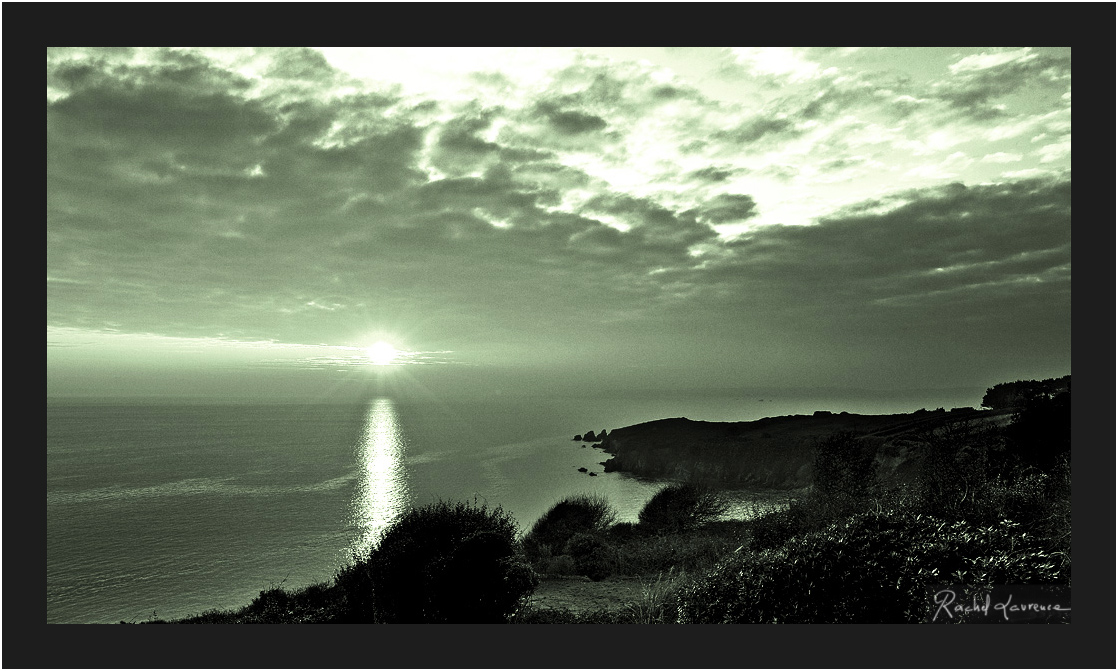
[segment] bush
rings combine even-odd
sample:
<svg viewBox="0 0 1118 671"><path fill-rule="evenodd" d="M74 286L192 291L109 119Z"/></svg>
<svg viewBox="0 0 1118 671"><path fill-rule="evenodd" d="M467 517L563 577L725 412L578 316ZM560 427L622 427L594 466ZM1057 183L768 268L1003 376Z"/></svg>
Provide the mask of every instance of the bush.
<svg viewBox="0 0 1118 671"><path fill-rule="evenodd" d="M350 563L335 572L334 583L344 597L342 620L349 622L372 622L376 620L376 616L373 599L373 583L369 571L368 559L359 557L355 554Z"/></svg>
<svg viewBox="0 0 1118 671"><path fill-rule="evenodd" d="M1065 456L1070 454L1071 430L1071 401L1069 392L1062 392L1051 398L1042 394L1031 397L1023 403L1005 430L1009 450L1022 466L1031 466L1048 471L1058 464Z"/></svg>
<svg viewBox="0 0 1118 671"><path fill-rule="evenodd" d="M721 493L708 486L692 482L687 482L667 486L658 491L645 505L639 513L638 518L639 525L655 532L678 532L693 529L705 523L716 520L729 509L729 502Z"/></svg>
<svg viewBox="0 0 1118 671"><path fill-rule="evenodd" d="M366 582L373 587L368 602L375 620L390 623L502 623L515 611L522 598L531 593L538 584L538 578L518 553L515 520L500 508L489 510L483 505L441 502L411 510L387 528L368 559L366 568L354 567L346 577L349 583L359 585Z"/></svg>
<svg viewBox="0 0 1118 671"><path fill-rule="evenodd" d="M994 427L963 420L946 423L923 434L922 458L919 471L919 504L923 512L951 519L963 519L981 507L978 500L988 489L992 480L1006 468L1001 438Z"/></svg>
<svg viewBox="0 0 1118 671"><path fill-rule="evenodd" d="M754 550L770 549L781 546L792 537L817 529L817 521L816 511L803 502L797 501L791 503L787 509L770 513L750 521L751 540L750 547Z"/></svg>
<svg viewBox="0 0 1118 671"><path fill-rule="evenodd" d="M744 530L722 530L710 532L705 527L695 531L677 534L655 534L632 538L615 547L616 572L626 575L653 575L672 571L705 572L715 565L727 555L745 544Z"/></svg>
<svg viewBox="0 0 1118 671"><path fill-rule="evenodd" d="M541 565L553 556L564 554L568 542L578 533L597 535L604 533L616 520L617 514L606 498L600 495L579 495L565 498L554 505L538 520L522 541L525 554L534 564Z"/></svg>
<svg viewBox="0 0 1118 671"><path fill-rule="evenodd" d="M860 439L852 432L838 432L823 439L816 444L813 466L813 494L827 500L854 506L866 500L870 495L875 483L875 451L870 444Z"/></svg>
<svg viewBox="0 0 1118 671"><path fill-rule="evenodd" d="M712 572L679 592L679 621L687 623L890 623L921 622L930 612L929 588L937 584L960 584L982 589L1009 584L1055 584L1067 581L1056 556L1043 540L1024 531L1019 524L1008 521L979 528L962 521L951 523L918 514L895 512L884 515L865 513L834 523L819 531L792 538L776 549L738 553Z"/></svg>
<svg viewBox="0 0 1118 671"><path fill-rule="evenodd" d="M566 554L573 559L575 571L579 574L587 576L593 581L597 582L612 574L616 563L613 559L613 550L600 536L583 533L578 533L571 537L564 549Z"/></svg>

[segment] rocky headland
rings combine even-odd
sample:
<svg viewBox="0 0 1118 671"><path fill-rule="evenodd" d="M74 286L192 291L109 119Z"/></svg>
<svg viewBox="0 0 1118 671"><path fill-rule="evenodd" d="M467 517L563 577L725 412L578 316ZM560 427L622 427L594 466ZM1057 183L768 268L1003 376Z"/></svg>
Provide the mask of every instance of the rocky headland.
<svg viewBox="0 0 1118 671"><path fill-rule="evenodd" d="M908 414L867 415L818 411L812 415L791 415L739 422L708 422L681 418L662 419L602 432L594 446L613 456L603 463L605 472L623 472L640 476L683 479L696 478L723 484L772 488L800 488L811 484L811 466L817 441L837 432L854 432L875 447L879 478L883 481L905 481L913 476L917 467L917 447L927 432L957 421L1006 423L1010 418L1011 410L976 410L972 408L958 408L951 410L921 410Z"/></svg>

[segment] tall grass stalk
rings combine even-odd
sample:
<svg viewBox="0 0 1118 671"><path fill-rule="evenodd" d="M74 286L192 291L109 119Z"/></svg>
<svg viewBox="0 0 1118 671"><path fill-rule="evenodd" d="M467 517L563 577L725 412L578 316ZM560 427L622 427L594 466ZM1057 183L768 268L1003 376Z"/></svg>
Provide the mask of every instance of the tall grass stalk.
<svg viewBox="0 0 1118 671"><path fill-rule="evenodd" d="M641 594L638 599L627 604L626 609L635 624L660 624L673 623L676 618L676 595L685 579L683 572L676 574L674 567L668 570L667 576L662 572L658 573L654 580L641 579Z"/></svg>

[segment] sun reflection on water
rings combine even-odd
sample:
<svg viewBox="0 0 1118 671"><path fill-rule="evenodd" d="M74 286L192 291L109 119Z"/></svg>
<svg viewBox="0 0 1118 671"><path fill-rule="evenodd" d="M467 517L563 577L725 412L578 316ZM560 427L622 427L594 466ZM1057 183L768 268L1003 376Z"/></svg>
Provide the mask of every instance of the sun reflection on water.
<svg viewBox="0 0 1118 671"><path fill-rule="evenodd" d="M360 554L366 554L379 535L397 515L407 510L409 502L409 489L404 465L405 439L400 428L395 408L390 398L374 399L370 404L363 434L356 447L359 471L359 482L352 504L352 523L357 530L351 550Z"/></svg>

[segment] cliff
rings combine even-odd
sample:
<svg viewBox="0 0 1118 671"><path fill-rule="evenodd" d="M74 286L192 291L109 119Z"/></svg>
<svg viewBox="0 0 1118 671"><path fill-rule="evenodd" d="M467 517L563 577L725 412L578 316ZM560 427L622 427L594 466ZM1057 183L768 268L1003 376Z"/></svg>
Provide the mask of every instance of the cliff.
<svg viewBox="0 0 1118 671"><path fill-rule="evenodd" d="M1008 420L1009 411L982 411L969 409L922 411L906 414L878 415L820 412L814 414L776 417L746 422L707 422L683 418L663 419L616 429L603 438L600 448L613 456L605 462L605 472L620 471L642 476L686 479L692 477L733 485L778 488L797 488L809 485L816 441L839 431L853 431L876 447L879 477L886 481L901 481L911 479L917 466L916 454L921 432L941 426L946 422L964 419L985 422Z"/></svg>

